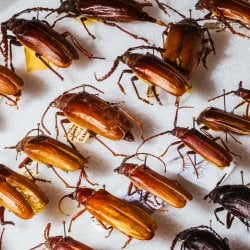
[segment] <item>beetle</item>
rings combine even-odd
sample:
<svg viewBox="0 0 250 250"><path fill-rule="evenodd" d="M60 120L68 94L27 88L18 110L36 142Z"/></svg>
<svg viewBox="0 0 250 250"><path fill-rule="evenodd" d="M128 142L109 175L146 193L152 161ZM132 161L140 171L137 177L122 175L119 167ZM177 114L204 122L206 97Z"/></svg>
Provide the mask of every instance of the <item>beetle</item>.
<svg viewBox="0 0 250 250"><path fill-rule="evenodd" d="M97 220L100 224L103 227L107 230L110 230L109 235L115 227L117 229L121 232L129 237L125 244L122 248L125 248L130 242L134 238L141 240L149 240L153 237L157 227L156 223L151 216L150 216L140 208L124 200L118 198L109 193L104 189L100 189L96 191L92 189L84 187L79 187L81 188L77 188L75 192L65 196L60 199L59 205L59 209L61 203L63 199L67 197L77 200L80 204L85 206L85 208L76 214L71 220L70 224L69 231L71 230L72 222L83 213L87 211L93 215ZM105 224L111 225L107 227Z"/></svg>
<svg viewBox="0 0 250 250"><path fill-rule="evenodd" d="M167 35L164 41L164 46L163 46L165 50L162 54L164 60L173 66L189 79L192 77L201 60L207 69L206 62L207 57L212 51L215 55L215 50L213 41L207 28L200 26L196 20L192 18L185 18L179 22L175 23L170 23L166 31L163 32L163 36ZM205 37L205 33L207 33L208 38Z"/></svg>
<svg viewBox="0 0 250 250"><path fill-rule="evenodd" d="M163 105L162 104L156 92L156 86L161 88L167 92L177 97L177 99L185 93L191 89L191 85L185 76L168 63L157 57L153 54L146 53L146 55L139 53L130 53L134 50L139 49L150 49L155 50L161 52L165 49L149 46L140 46L128 49L125 53L115 59L113 66L107 74L102 77L98 78L95 76L97 81L102 81L108 78L115 70L118 66L120 61L126 64L131 70L123 70L119 78L118 83L121 91L125 94L125 91L123 87L120 83L122 77L124 73L133 73L136 75L131 78L131 82L137 96L137 98L149 104L149 101L141 97L140 96L135 84L135 80L141 79L147 83L153 91L153 93L159 104Z"/></svg>
<svg viewBox="0 0 250 250"><path fill-rule="evenodd" d="M114 171L124 175L129 178L131 182L128 189L128 195L134 194L135 192L141 195L141 199L147 204L148 200L148 195L152 194L155 198L158 197L170 205L177 208L183 208L186 204L187 200L192 200L192 195L186 190L181 186L179 182L175 180L171 180L159 174L155 171L150 168L144 163L143 165L139 165L125 162L130 158L139 155L135 154L124 159L121 165L117 168ZM144 195L141 193L141 189L146 192ZM134 186L135 191L131 192ZM149 153L145 156L150 155Z"/></svg>
<svg viewBox="0 0 250 250"><path fill-rule="evenodd" d="M16 146L12 147L5 147L11 149L16 149L18 153L23 152L28 156L19 164L19 168L25 167L33 161L36 161L45 164L50 167L65 185L67 187L72 187L54 170L53 166L68 172L72 172L81 169L81 174L89 183L94 184L89 181L86 173L84 169L87 162L87 158L80 154L76 149L69 146L57 140L43 134L39 134L36 136L32 136L28 135L34 130L30 130L22 140L18 142ZM38 131L43 133L39 128Z"/></svg>
<svg viewBox="0 0 250 250"><path fill-rule="evenodd" d="M96 135L100 135L107 138L111 140L119 140L134 141L134 137L131 131L134 123L141 127L141 137L142 135L142 124L125 111L103 100L97 96L89 93L84 90L78 93L70 93L71 91L80 87L94 87L90 85L81 85L65 92L49 104L42 117L41 122L44 129L49 133L50 133L44 124L44 119L45 115L51 106L60 109L60 112L56 112L56 118L58 115L67 117L65 119L61 120L61 124L64 130L66 132L63 124L70 122L80 127L86 128L93 137L101 143L114 155L125 156L114 152L98 138L97 139ZM56 125L57 136L58 134L57 123ZM96 90L101 91L99 90L95 88ZM67 134L65 132L67 138Z"/></svg>
<svg viewBox="0 0 250 250"><path fill-rule="evenodd" d="M212 228L207 226L201 225L202 226L192 227L187 229L177 234L171 245L171 250L174 250L176 245L178 241L181 241L181 249L186 250L199 250L203 249L216 250L230 250L230 249L227 238L223 238L215 232Z"/></svg>
<svg viewBox="0 0 250 250"><path fill-rule="evenodd" d="M250 90L242 87L243 86L242 81L240 81L237 90L234 90L224 93L223 94L212 98L208 100L209 102L218 98L223 97L226 95L233 94L240 97L243 101L239 103L239 104L234 107L233 112L242 105L247 104L246 108L246 112L245 114L246 118L249 118L249 114L250 100Z"/></svg>
<svg viewBox="0 0 250 250"><path fill-rule="evenodd" d="M93 55L81 47L78 41L69 32L65 32L62 34L60 34L51 28L48 24L36 19L31 20L16 18L15 16L4 22L1 25L2 39L1 43L3 46L3 54L5 62L5 66L8 67L9 58L10 56L10 64L12 71L14 68L12 62L12 52L11 45L13 44L21 46L22 45L31 49L40 60L52 71L61 79L63 80L63 77L52 68L49 63L51 63L61 68L65 68L70 66L73 60L79 59L78 53L74 47L70 42L65 39L66 36L70 36L74 44L83 54L89 58L93 58ZM11 36L11 37L7 35L8 30L12 31L15 36ZM10 44L8 47L8 40L10 37Z"/></svg>
<svg viewBox="0 0 250 250"><path fill-rule="evenodd" d="M203 124L202 130L206 130L211 129L217 131L222 131L227 133L238 142L240 142L231 134L246 135L250 135L250 120L235 114L227 112L223 110L213 107L209 107L202 111L197 119L197 124Z"/></svg>
<svg viewBox="0 0 250 250"><path fill-rule="evenodd" d="M217 208L213 211L217 220L217 221L224 225L224 222L221 221L216 213L226 210L227 212L226 224L227 228L230 228L235 217L236 217L244 224L248 227L250 226L250 191L249 187L244 185L242 177L242 185L227 185L219 186L222 182L226 175L224 175L221 180L217 183L216 187L207 195L204 198L205 200L209 198L213 203L217 203L222 206ZM241 171L241 172L243 176L243 171Z"/></svg>
<svg viewBox="0 0 250 250"><path fill-rule="evenodd" d="M50 250L67 250L71 249L78 250L93 250L93 249L82 243L76 240L69 236L52 236L54 237L49 236L50 233L51 223L48 223L46 227L45 226L44 234L45 242L38 245L37 246L30 249L31 250L39 248L39 247L44 245Z"/></svg>
<svg viewBox="0 0 250 250"><path fill-rule="evenodd" d="M46 195L40 188L40 187L26 177L19 174L2 164L0 164L0 205L1 203L0 212L0 218L1 224L15 224L12 222L6 222L4 219L4 210L7 209L9 210L17 216L23 219L31 219L34 215L43 211L46 205L49 201Z"/></svg>
<svg viewBox="0 0 250 250"><path fill-rule="evenodd" d="M65 16L60 17L55 21L53 26L60 20L66 18L75 18L80 17L81 22L88 34L90 36L95 39L94 35L90 33L85 23L88 18L94 19L107 25L118 28L118 29L136 39L140 39L148 43L148 40L144 38L130 32L118 25L117 23L128 23L136 21L155 23L162 26L168 26L165 23L152 17L142 9L146 6L150 8L153 4L146 0L142 3L132 0L120 0L116 1L112 0L60 0L61 4L59 8L53 9L38 7L27 9L21 12L16 14L17 16L26 12L37 11L50 11L49 15L56 11L59 15L65 13Z"/></svg>
<svg viewBox="0 0 250 250"><path fill-rule="evenodd" d="M239 24L245 28L250 30L250 4L248 1L242 0L236 0L238 1L232 0L199 0L196 4L196 9L201 10L205 9L209 11L209 12L205 17L205 19L212 17L210 16L214 16L216 17L218 21L222 22L224 25L224 29L227 28L234 34L241 35L239 36L250 38L250 37L242 33L235 31L231 24L230 23L231 21Z"/></svg>
<svg viewBox="0 0 250 250"><path fill-rule="evenodd" d="M1 65L0 66L0 96L2 96L6 98L8 100L14 105L17 106L17 103L21 95L21 93L24 83L23 81L16 73L9 69ZM14 100L7 96L9 96L10 95L15 97L15 100Z"/></svg>

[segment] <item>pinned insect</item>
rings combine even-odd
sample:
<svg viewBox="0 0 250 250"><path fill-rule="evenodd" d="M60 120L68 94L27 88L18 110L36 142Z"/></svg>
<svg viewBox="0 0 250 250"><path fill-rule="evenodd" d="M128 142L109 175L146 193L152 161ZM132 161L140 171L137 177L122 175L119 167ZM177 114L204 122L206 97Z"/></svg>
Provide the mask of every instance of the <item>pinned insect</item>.
<svg viewBox="0 0 250 250"><path fill-rule="evenodd" d="M17 103L21 95L22 88L24 84L23 80L18 76L11 70L5 67L0 65L0 96L2 96L11 102L11 104L17 106ZM7 96L9 96L10 95L15 97L15 100L14 100Z"/></svg>
<svg viewBox="0 0 250 250"><path fill-rule="evenodd" d="M250 100L250 90L242 87L242 81L240 81L239 84L238 89L236 90L231 91L224 93L223 94L212 98L208 100L209 102L216 99L221 97L225 97L225 95L234 94L239 97L242 98L243 101L239 103L239 104L234 107L233 112L242 105L247 104L246 109L246 115L245 113L246 118L249 118L249 114Z"/></svg>
<svg viewBox="0 0 250 250"><path fill-rule="evenodd" d="M232 0L199 0L196 4L196 9L201 10L205 9L209 11L209 12L205 17L204 19L212 19L212 17L215 17L216 19L224 24L224 26L223 30L227 28L234 34L236 34L243 37L250 38L250 37L242 33L237 31L232 27L231 22L236 23L248 30L250 29L250 5L249 1L243 0L236 0L238 1Z"/></svg>
<svg viewBox="0 0 250 250"><path fill-rule="evenodd" d="M89 36L95 39L94 35L90 33L85 23L89 18L94 19L107 25L118 28L118 29L136 39L139 39L148 42L148 40L130 32L118 25L117 23L128 23L136 21L155 23L162 26L168 26L165 23L152 17L147 13L143 11L144 6L151 7L153 4L146 0L142 3L132 0L61 0L61 7L53 9L47 8L37 7L25 10L15 15L19 15L27 12L36 11L47 11L51 14L55 12L59 14L66 14L60 17L55 21L54 26L56 22L65 18L75 18L79 17L83 25Z"/></svg>
<svg viewBox="0 0 250 250"><path fill-rule="evenodd" d="M78 218L82 214L87 211L93 215L104 229L110 230L108 237L114 228L118 229L121 232L129 237L128 239L122 248L125 248L131 241L134 238L141 240L149 240L153 237L156 230L157 226L156 222L143 210L135 205L132 204L127 201L118 198L109 193L104 189L99 189L97 192L96 190L84 187L79 187L75 192L65 196L60 199L59 206L61 212L62 212L60 207L63 199L67 197L78 201L80 204L85 206L83 210L79 211L71 220L69 231L71 230L72 222ZM109 226L104 225L108 224Z"/></svg>
<svg viewBox="0 0 250 250"><path fill-rule="evenodd" d="M131 131L134 123L141 128L141 137L142 135L142 124L125 111L120 108L109 103L101 99L97 96L93 94L90 94L84 90L78 93L70 93L71 91L81 87L90 87L102 93L104 93L90 85L81 85L65 92L54 100L50 104L45 111L42 118L42 125L47 132L50 133L44 124L44 118L46 114L50 107L55 107L61 110L56 113L56 117L60 115L66 117L66 119L61 120L61 124L67 138L70 143L72 144L69 140L63 123L72 123L80 127L86 128L93 137L107 148L113 155L118 156L124 156L124 154L117 154L113 151L103 142L95 135L100 135L112 140L119 140L134 141L134 137ZM58 132L57 122L56 123L57 136L59 131Z"/></svg>
<svg viewBox="0 0 250 250"><path fill-rule="evenodd" d="M129 66L130 70L123 70L118 80L118 85L121 91L125 94L125 91L123 87L120 82L124 73L133 73L136 75L131 78L131 82L137 96L137 98L149 104L151 103L140 96L135 84L135 80L141 79L149 85L158 103L162 105L162 104L156 92L156 87L160 87L167 92L177 97L176 103L178 103L179 97L191 89L191 86L186 77L172 66L158 57L153 54L146 53L146 55L137 53L130 53L133 51L139 49L150 49L154 51L162 52L165 50L163 49L150 46L140 46L128 49L125 53L115 59L113 66L109 72L102 77L96 77L96 81L102 81L108 78L115 71L121 61Z"/></svg>
<svg viewBox="0 0 250 250"><path fill-rule="evenodd" d="M53 171L65 185L67 188L71 187L57 172L54 167L67 171L71 172L75 171L79 169L82 170L80 176L85 178L89 183L94 184L89 181L87 175L85 171L85 164L88 162L86 158L79 153L76 149L72 148L65 144L48 136L44 135L42 130L38 129L34 129L28 132L24 138L15 146L11 147L5 147L8 149L16 149L18 153L23 152L28 156L19 164L19 168L25 167L33 161L36 161L46 165L53 170ZM30 132L37 130L39 134L36 136L29 136Z"/></svg>
<svg viewBox="0 0 250 250"><path fill-rule="evenodd" d="M211 202L212 201L221 205L221 207L215 208L214 213L217 221L224 225L224 222L221 221L216 213L226 210L227 214L226 224L227 228L230 228L235 217L236 217L244 224L249 228L250 224L250 190L248 185L244 185L243 176L243 171L241 171L242 177L242 185L227 185L219 186L222 182L226 175L223 176L221 180L217 183L216 187L207 195L204 198L205 200L209 198Z"/></svg>
<svg viewBox="0 0 250 250"><path fill-rule="evenodd" d="M63 80L63 77L51 67L49 63L51 63L61 68L65 68L70 66L73 60L79 59L78 53L72 44L65 39L66 36L70 36L71 39L74 44L83 54L89 58L94 58L93 55L84 49L82 47L78 41L74 38L72 34L67 31L62 34L60 34L51 28L48 24L36 19L34 20L19 19L14 16L1 24L2 39L1 44L3 46L2 50L5 62L5 67L8 67L9 61L10 59L10 66L13 71L14 69L12 62L12 45L25 46L34 51L35 56L41 60L47 67L61 79ZM8 36L8 30L13 32L14 36ZM8 46L8 40L10 41Z"/></svg>
<svg viewBox="0 0 250 250"><path fill-rule="evenodd" d="M128 195L132 195L135 193L140 193L140 198L147 206L151 207L149 196L151 194L154 196L156 204L159 205L161 204L157 201L157 197L161 199L168 204L177 208L183 208L186 204L187 200L192 200L192 195L181 186L179 182L175 180L171 180L159 174L153 170L146 166L146 157L149 155L155 157L154 155L149 154L145 154L145 162L143 165L139 165L130 163L125 163L131 158L145 153L140 153L128 157L124 159L120 166L116 169L114 171L124 175L128 177L131 182L128 189ZM163 162L164 167L166 165L162 160L157 157L156 158ZM143 190L146 193L142 193Z"/></svg>
<svg viewBox="0 0 250 250"><path fill-rule="evenodd" d="M0 205L1 203L0 212L0 220L2 225L7 224L14 224L13 222L9 222L4 220L4 213L5 209L9 210L17 216L23 219L31 219L34 215L43 211L46 205L49 201L47 197L43 191L33 182L26 177L19 174L15 172L9 168L1 164L0 165Z"/></svg>
<svg viewBox="0 0 250 250"><path fill-rule="evenodd" d="M37 249L38 248L44 245L50 250L67 250L71 249L78 250L93 250L93 249L82 243L76 240L69 236L66 236L66 233L64 229L65 236L52 236L54 237L49 236L50 233L51 223L48 223L46 227L45 226L44 234L45 242L38 245L30 249L31 250ZM65 227L65 223L64 221L64 225Z"/></svg>
<svg viewBox="0 0 250 250"><path fill-rule="evenodd" d="M205 226L201 225L202 226L192 227L187 229L177 234L171 245L171 250L174 250L176 245L178 241L181 241L181 249L186 250L199 250L203 249L220 250L230 250L227 238L223 238L219 235L210 227Z"/></svg>

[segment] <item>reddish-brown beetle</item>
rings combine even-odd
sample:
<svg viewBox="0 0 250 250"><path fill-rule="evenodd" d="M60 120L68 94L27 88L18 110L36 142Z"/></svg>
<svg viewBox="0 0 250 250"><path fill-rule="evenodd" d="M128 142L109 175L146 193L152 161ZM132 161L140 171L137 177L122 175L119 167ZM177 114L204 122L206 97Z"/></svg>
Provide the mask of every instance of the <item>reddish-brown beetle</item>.
<svg viewBox="0 0 250 250"><path fill-rule="evenodd" d="M12 44L25 46L31 49L38 58L51 70L58 76L62 79L64 78L52 68L47 61L59 67L64 68L69 67L73 60L79 59L79 55L73 45L65 39L66 36L70 36L74 44L83 54L89 58L93 58L92 54L82 48L78 41L68 32L63 33L62 35L55 31L48 25L41 21L37 20L32 20L20 19L13 17L5 22L1 24L2 39L1 44L3 44L3 54L5 61L5 66L8 67L9 58L10 56L10 65L13 71L14 69L12 62L12 51L11 46ZM8 46L8 38L7 32L8 30L12 31L16 37L10 37L10 46Z"/></svg>
<svg viewBox="0 0 250 250"><path fill-rule="evenodd" d="M98 81L102 81L108 78L115 70L118 66L120 61L121 61L129 66L131 70L123 70L119 78L118 83L121 91L125 94L125 91L123 87L120 83L122 77L124 73L133 73L137 76L133 76L131 79L132 84L138 99L142 100L147 103L149 103L149 101L141 97L140 96L135 84L135 80L141 79L152 86L150 86L155 97L160 105L161 103L156 92L156 86L160 87L167 92L177 97L177 99L192 88L186 77L171 65L161 59L157 57L152 54L147 53L146 55L137 53L131 53L131 51L138 49L150 49L162 52L164 51L164 49L147 46L140 46L132 48L128 49L125 53L115 59L113 66L109 72L104 76L99 78L95 77Z"/></svg>
<svg viewBox="0 0 250 250"><path fill-rule="evenodd" d="M246 113L245 115L247 119L249 116L248 112L249 114L250 100L250 90L242 87L242 81L240 81L239 86L237 90L230 91L222 94L222 95L217 96L208 100L209 102L218 98L223 97L226 95L233 94L242 98L244 100L240 103L234 107L233 112L242 105L247 104L246 109Z"/></svg>
<svg viewBox="0 0 250 250"><path fill-rule="evenodd" d="M112 231L114 227L117 229L129 237L129 238L123 247L124 248L128 245L133 238L141 240L149 240L153 237L156 230L157 226L156 222L143 210L135 205L132 204L127 201L118 198L109 193L104 189L100 189L96 191L92 189L84 187L76 189L76 192L65 196L60 200L59 206L60 208L61 201L66 197L68 197L77 200L80 204L85 206L85 208L77 213L72 219L70 224L69 231L71 230L71 226L73 221L83 213L86 211L90 212L105 229L110 230L109 235ZM108 228L105 224L111 225Z"/></svg>
<svg viewBox="0 0 250 250"><path fill-rule="evenodd" d="M115 153L100 140L96 135L100 135L112 140L121 140L134 141L134 137L131 131L133 126L132 122L136 124L141 127L141 136L142 134L142 127L139 121L138 121L126 112L119 108L101 99L94 94L90 94L85 91L77 93L68 93L76 88L88 86L94 88L90 85L83 85L65 92L54 100L50 104L44 113L42 120L42 124L44 128L49 133L50 133L46 128L43 121L46 113L52 105L62 111L56 113L56 116L60 115L66 117L66 119L61 120L61 124L65 132L66 132L63 124L70 122L80 127L86 128L95 138L107 148L115 155L120 155ZM58 135L58 129L56 123L56 130ZM96 90L101 91L95 88Z"/></svg>
<svg viewBox="0 0 250 250"><path fill-rule="evenodd" d="M210 16L215 16L219 21L223 23L225 27L223 28L227 28L234 34L241 35L239 36L250 38L250 37L242 33L235 31L233 27L231 26L230 22L232 21L236 23L238 23L242 26L247 29L250 29L250 4L248 1L244 0L199 0L196 4L196 9L206 9L210 12L205 16L205 19L212 17Z"/></svg>
<svg viewBox="0 0 250 250"><path fill-rule="evenodd" d="M82 243L76 240L69 236L52 236L54 237L49 236L50 233L51 223L48 223L44 231L44 236L45 242L38 245L30 249L31 250L33 250L39 248L39 247L44 245L50 250L93 250L93 249Z"/></svg>
<svg viewBox="0 0 250 250"><path fill-rule="evenodd" d="M11 70L5 67L0 65L0 96L2 96L4 97L8 100L14 105L17 105L17 101L18 101L21 95L22 88L24 84L23 80L18 76ZM12 100L8 95L14 96L16 100Z"/></svg>
<svg viewBox="0 0 250 250"><path fill-rule="evenodd" d="M201 60L206 68L206 59L209 54L213 51L215 55L215 51L213 41L207 28L200 26L196 20L191 18L184 18L183 20L177 23L170 23L168 28L163 34L168 36L164 42L164 48L165 50L162 54L164 60L169 63L177 69L184 75L189 79L191 78ZM209 38L205 38L205 34L206 32Z"/></svg>
<svg viewBox="0 0 250 250"><path fill-rule="evenodd" d="M124 175L129 178L131 182L128 189L128 195L133 195L134 193L138 193L141 195L140 199L144 201L148 206L148 195L151 194L156 198L157 197L168 203L168 204L177 208L183 208L186 204L187 200L192 200L192 195L181 186L179 182L175 180L171 180L159 174L145 165L147 164L139 165L130 163L126 163L127 160L139 154L135 154L124 159L121 165L116 169L114 171ZM144 190L146 193L143 194L139 191ZM134 186L135 191L132 190ZM145 154L147 156L151 154Z"/></svg>
<svg viewBox="0 0 250 250"><path fill-rule="evenodd" d="M36 136L29 136L32 130L27 133L27 134L22 140L18 142L16 146L12 147L5 147L11 149L16 149L18 153L23 152L28 156L19 164L19 168L25 167L33 161L36 161L49 166L65 185L67 187L71 187L63 178L59 176L54 167L67 171L72 172L81 169L81 175L90 183L91 183L88 179L84 169L88 159L81 155L76 149L69 146L59 141L47 136L40 134ZM39 133L43 131L38 129Z"/></svg>
<svg viewBox="0 0 250 250"><path fill-rule="evenodd" d="M23 219L30 219L36 214L44 210L46 205L49 201L47 197L43 191L33 182L26 177L19 174L13 171L4 165L0 164L0 218L1 224L13 224L13 222L4 222L4 212L5 208L9 210L17 216Z"/></svg>
<svg viewBox="0 0 250 250"><path fill-rule="evenodd" d="M37 11L50 11L51 13L56 12L60 14L65 13L66 15L58 18L54 24L58 21L65 18L75 18L79 17L83 25L89 36L95 39L94 35L90 33L85 23L88 18L94 19L105 24L110 26L115 27L131 36L136 39L140 39L148 42L148 40L144 38L138 36L134 34L119 26L117 23L127 23L137 21L155 23L164 26L168 25L152 17L147 13L142 10L146 6L151 7L153 4L146 0L142 3L132 0L80 0L65 0L61 1L61 5L59 8L53 9L38 7L25 10L15 15L19 15L26 12Z"/></svg>

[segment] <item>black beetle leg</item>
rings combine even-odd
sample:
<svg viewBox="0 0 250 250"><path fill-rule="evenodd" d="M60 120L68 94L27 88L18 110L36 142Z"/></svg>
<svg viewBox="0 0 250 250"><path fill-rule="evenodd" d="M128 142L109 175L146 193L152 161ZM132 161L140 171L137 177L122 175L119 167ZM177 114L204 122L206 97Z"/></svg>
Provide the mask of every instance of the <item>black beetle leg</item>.
<svg viewBox="0 0 250 250"><path fill-rule="evenodd" d="M228 211L226 221L228 230L230 228L231 228L232 223L234 219L234 216L229 212Z"/></svg>
<svg viewBox="0 0 250 250"><path fill-rule="evenodd" d="M215 209L214 212L215 216L217 221L221 223L223 225L225 225L224 222L221 221L218 216L217 213L226 210L222 207L219 207Z"/></svg>
<svg viewBox="0 0 250 250"><path fill-rule="evenodd" d="M111 226L107 226L100 220L98 220L96 219L105 230L109 230L109 232L107 236L104 237L107 238L111 235L111 234L113 230L113 227Z"/></svg>
<svg viewBox="0 0 250 250"><path fill-rule="evenodd" d="M15 225L15 223L11 221L5 221L4 218L4 214L5 208L1 206L0 209L0 217L1 225L12 224L10 225Z"/></svg>
<svg viewBox="0 0 250 250"><path fill-rule="evenodd" d="M85 17L81 17L80 20L86 31L91 38L94 39L96 38L88 29L85 23L85 21L88 19Z"/></svg>

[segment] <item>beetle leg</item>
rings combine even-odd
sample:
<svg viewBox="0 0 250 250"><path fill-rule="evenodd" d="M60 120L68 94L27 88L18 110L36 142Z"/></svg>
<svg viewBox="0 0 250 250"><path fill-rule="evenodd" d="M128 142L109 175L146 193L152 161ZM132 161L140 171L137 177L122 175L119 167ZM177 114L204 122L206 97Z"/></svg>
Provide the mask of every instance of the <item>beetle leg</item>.
<svg viewBox="0 0 250 250"><path fill-rule="evenodd" d="M44 179L42 179L33 177L32 173L31 172L27 167L25 164L24 168L25 166L26 171L35 183L35 181L38 181L45 182L50 183L52 182Z"/></svg>
<svg viewBox="0 0 250 250"><path fill-rule="evenodd" d="M110 26L115 27L127 34L135 39L137 39L142 40L148 44L150 44L148 40L146 38L140 37L133 33L132 33L121 27L115 23L104 20L102 20L103 23Z"/></svg>
<svg viewBox="0 0 250 250"><path fill-rule="evenodd" d="M152 85L148 87L148 91L150 89L154 97L157 101L159 104L159 105L163 105L160 99L158 94L157 93L156 88L157 87Z"/></svg>
<svg viewBox="0 0 250 250"><path fill-rule="evenodd" d="M94 39L96 39L96 37L91 33L90 32L87 27L85 23L85 21L88 19L85 17L81 17L80 20L83 26L88 34L88 35Z"/></svg>
<svg viewBox="0 0 250 250"><path fill-rule="evenodd" d="M77 214L73 216L71 220L69 225L68 232L71 232L72 224L74 220L75 220L80 216L86 211L86 208L85 208L81 210L77 213Z"/></svg>
<svg viewBox="0 0 250 250"><path fill-rule="evenodd" d="M195 171L197 178L199 178L199 174L197 169L196 168L196 157L195 157L194 161L195 159L194 163L191 157L190 158L190 154L196 155L196 152L192 151L188 151L187 154L188 157Z"/></svg>
<svg viewBox="0 0 250 250"><path fill-rule="evenodd" d="M27 157L19 164L18 168L21 168L25 167L33 162L33 160L31 158Z"/></svg>
<svg viewBox="0 0 250 250"><path fill-rule="evenodd" d="M215 216L217 221L221 223L223 225L225 225L224 222L221 221L218 216L217 213L226 210L222 207L219 207L215 209L214 212Z"/></svg>
<svg viewBox="0 0 250 250"><path fill-rule="evenodd" d="M131 79L131 82L136 94L138 99L143 101L144 102L148 104L153 105L152 103L151 103L147 100L141 97L140 98L139 92L135 84L135 81L139 80L138 79L138 77L137 76L133 76Z"/></svg>
<svg viewBox="0 0 250 250"><path fill-rule="evenodd" d="M123 76L123 74L127 73L131 74L134 72L131 70L123 70L120 76L119 77L119 78L117 83L119 87L121 92L124 94L126 94L125 89L124 88L120 82Z"/></svg>
<svg viewBox="0 0 250 250"><path fill-rule="evenodd" d="M89 180L84 168L85 167L82 167L80 173L79 179L76 186L78 187L76 188L79 188L81 183L81 180L84 178L89 184L94 185L99 185L96 183L94 183Z"/></svg>
<svg viewBox="0 0 250 250"><path fill-rule="evenodd" d="M228 230L231 226L234 219L234 215L233 217L232 214L229 212L228 211L226 221Z"/></svg>
<svg viewBox="0 0 250 250"><path fill-rule="evenodd" d="M113 156L117 156L126 157L129 155L122 154L118 154L116 153L109 147L100 139L94 134L92 133L90 134L100 143L110 151L113 155Z"/></svg>
<svg viewBox="0 0 250 250"><path fill-rule="evenodd" d="M238 143L242 145L242 144L232 133L228 131L227 133Z"/></svg>
<svg viewBox="0 0 250 250"><path fill-rule="evenodd" d="M213 139L213 136L206 130L210 129L206 126L202 126L200 129L201 132L208 137L208 138Z"/></svg>
<svg viewBox="0 0 250 250"><path fill-rule="evenodd" d="M104 237L107 238L111 235L111 234L113 230L113 227L111 226L107 226L100 220L95 219L98 221L98 222L102 227L103 228L106 230L110 230L107 236Z"/></svg>
<svg viewBox="0 0 250 250"><path fill-rule="evenodd" d="M132 241L133 238L129 236L127 241L126 241L124 245L121 249L122 249L126 248L128 244Z"/></svg>
<svg viewBox="0 0 250 250"><path fill-rule="evenodd" d="M18 46L22 46L20 42L18 41L17 41L16 37L8 35L7 37L9 40L9 53L10 59L9 57L10 62L10 66L13 71L15 72L15 71L12 61L12 47L13 45Z"/></svg>
<svg viewBox="0 0 250 250"><path fill-rule="evenodd" d="M166 154L170 147L172 147L174 145L182 143L182 141L177 141L172 143L167 147L167 149L158 157L162 157Z"/></svg>
<svg viewBox="0 0 250 250"><path fill-rule="evenodd" d="M246 117L248 120L249 115L248 117L250 103L248 103L246 109Z"/></svg>
<svg viewBox="0 0 250 250"><path fill-rule="evenodd" d="M57 71L53 69L47 61L43 59L43 58L40 54L36 53L35 52L35 56L40 60L41 60L44 65L46 65L46 67L47 67L55 74L62 80L64 80L64 79Z"/></svg>
<svg viewBox="0 0 250 250"><path fill-rule="evenodd" d="M0 217L1 225L12 224L10 225L15 225L15 223L11 221L5 221L4 218L4 214L5 208L1 206L0 209Z"/></svg>
<svg viewBox="0 0 250 250"><path fill-rule="evenodd" d="M233 108L232 112L233 114L235 110L246 103L248 101L243 100L245 101L243 101L237 105Z"/></svg>
<svg viewBox="0 0 250 250"><path fill-rule="evenodd" d="M55 113L55 128L56 134L56 138L57 140L59 135L58 122L58 118L56 117L60 116L65 117L64 113L61 111L59 111Z"/></svg>
<svg viewBox="0 0 250 250"><path fill-rule="evenodd" d="M180 144L177 148L177 150L179 154L182 159L182 164L183 162L182 167L183 165L183 171L185 168L185 160L183 155L180 150L181 149L186 146L185 145L183 142L182 144Z"/></svg>
<svg viewBox="0 0 250 250"><path fill-rule="evenodd" d="M1 233L0 240L0 249L2 249L2 240L5 229L4 227Z"/></svg>
<svg viewBox="0 0 250 250"><path fill-rule="evenodd" d="M12 106L16 106L17 110L18 108L17 101L12 99L9 97L5 95L0 93L0 96L2 96L8 100L10 101L10 103L6 102L7 105Z"/></svg>
<svg viewBox="0 0 250 250"><path fill-rule="evenodd" d="M134 195L134 194L139 192L137 191L139 191L137 187L135 186L134 185L131 181L128 187L127 195L130 196ZM133 186L135 190L133 191L132 192Z"/></svg>

